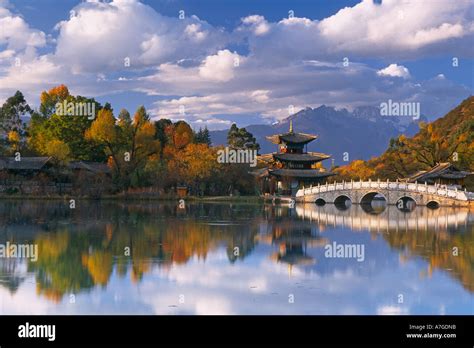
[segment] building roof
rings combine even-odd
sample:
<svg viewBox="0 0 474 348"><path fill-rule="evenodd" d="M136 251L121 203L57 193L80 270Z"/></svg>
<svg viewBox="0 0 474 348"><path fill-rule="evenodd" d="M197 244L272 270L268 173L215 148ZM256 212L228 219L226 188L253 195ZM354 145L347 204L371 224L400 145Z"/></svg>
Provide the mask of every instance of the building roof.
<svg viewBox="0 0 474 348"><path fill-rule="evenodd" d="M261 168L253 171L247 172L250 174L259 178L267 177L269 174L269 169L267 168Z"/></svg>
<svg viewBox="0 0 474 348"><path fill-rule="evenodd" d="M75 161L69 163L69 168L71 169L80 170L84 170L89 171L95 173L110 173L110 169L108 165L105 163L96 162L84 161Z"/></svg>
<svg viewBox="0 0 474 348"><path fill-rule="evenodd" d="M310 134L300 133L295 133L293 130L293 124L291 119L290 121L289 132L282 134L278 134L266 137L269 141L275 144L287 143L300 144L305 144L314 140L318 137Z"/></svg>
<svg viewBox="0 0 474 348"><path fill-rule="evenodd" d="M321 153L313 152L309 152L304 154L282 153L275 153L273 154L273 158L280 161L303 162L316 162L324 160L330 158L331 156Z"/></svg>
<svg viewBox="0 0 474 348"><path fill-rule="evenodd" d="M275 144L288 143L301 144L305 144L310 142L316 139L318 137L315 135L300 133L289 132L282 134L278 134L266 137L269 141Z"/></svg>
<svg viewBox="0 0 474 348"><path fill-rule="evenodd" d="M473 175L473 173L465 171L461 171L452 164L448 162L439 163L431 169L427 171L420 171L408 178L407 179L408 182L427 182L438 178L449 179L462 179L470 175Z"/></svg>
<svg viewBox="0 0 474 348"><path fill-rule="evenodd" d="M271 153L267 154L265 154L259 155L257 157L257 161L261 162L265 164L271 164L269 163L273 162L273 154Z"/></svg>
<svg viewBox="0 0 474 348"><path fill-rule="evenodd" d="M50 161L51 157L20 157L20 161L16 161L14 157L4 157L0 159L0 170L6 169L7 170L40 170Z"/></svg>
<svg viewBox="0 0 474 348"><path fill-rule="evenodd" d="M310 178L322 178L335 175L334 173L328 172L323 172L319 170L315 169L272 169L274 170L269 170L269 174L272 175L279 177L289 177Z"/></svg>

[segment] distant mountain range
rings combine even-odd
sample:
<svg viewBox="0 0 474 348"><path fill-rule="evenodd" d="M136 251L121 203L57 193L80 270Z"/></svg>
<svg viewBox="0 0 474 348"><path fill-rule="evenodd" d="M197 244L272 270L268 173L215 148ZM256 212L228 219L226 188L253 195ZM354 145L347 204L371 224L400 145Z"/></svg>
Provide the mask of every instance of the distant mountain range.
<svg viewBox="0 0 474 348"><path fill-rule="evenodd" d="M276 146L268 141L265 137L269 135L288 132L290 119L293 121L293 128L295 132L309 133L318 135L318 139L308 145L308 151L323 152L332 155L336 164L347 164L343 160L344 153L349 152L349 161L357 159L368 159L373 156L379 155L386 150L389 139L402 133L412 137L419 129L418 122L427 120L423 115L417 120L404 116L381 116L379 108L370 106L356 108L351 112L346 109L337 109L323 105L314 109L308 107L273 125L250 125L245 128L255 136L261 148L260 154L276 152ZM227 141L227 130L210 131L212 145L225 145Z"/></svg>

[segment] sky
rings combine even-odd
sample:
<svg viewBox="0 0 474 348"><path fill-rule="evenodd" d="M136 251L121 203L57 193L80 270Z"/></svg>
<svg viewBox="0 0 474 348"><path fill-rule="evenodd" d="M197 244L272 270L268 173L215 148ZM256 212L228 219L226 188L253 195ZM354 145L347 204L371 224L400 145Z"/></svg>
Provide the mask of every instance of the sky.
<svg viewBox="0 0 474 348"><path fill-rule="evenodd" d="M287 117L290 111L323 105L350 109L368 105L377 106L387 101L420 103L421 113L431 119L440 117L473 93L474 81L474 2L470 0L381 0L348 1L216 0L123 0L101 1L59 0L0 0L0 103L18 90L22 91L31 106L38 107L40 93L60 84L66 84L72 94L95 98L102 103L110 102L116 115L123 107L133 113L139 105L145 105L152 118L184 119L195 128L226 129L234 122L241 126L252 124L269 124Z"/></svg>

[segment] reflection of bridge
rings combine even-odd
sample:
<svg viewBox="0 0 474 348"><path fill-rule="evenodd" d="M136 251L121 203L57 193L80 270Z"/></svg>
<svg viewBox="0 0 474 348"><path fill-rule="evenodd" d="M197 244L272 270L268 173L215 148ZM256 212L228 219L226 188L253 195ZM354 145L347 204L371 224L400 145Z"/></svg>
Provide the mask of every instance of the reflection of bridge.
<svg viewBox="0 0 474 348"><path fill-rule="evenodd" d="M430 209L417 209L409 213L403 212L396 208L388 206L381 212L377 214L365 212L361 207L353 206L349 209L341 210L334 206L329 206L319 207L313 204L295 205L295 210L298 217L316 223L328 226L345 226L353 230L386 231L403 231L407 230L414 231L436 231L452 229L459 232L474 222L474 216L469 209L449 208L442 208L434 210Z"/></svg>
<svg viewBox="0 0 474 348"><path fill-rule="evenodd" d="M349 199L352 203L359 204L369 203L378 195L382 195L388 204L393 205L399 205L401 201L404 204L409 201L413 201L418 205L457 206L468 206L474 202L474 195L473 193L451 188L444 186L413 183L382 181L370 181L348 182L343 182L307 187L299 190L296 194L296 200L300 202L342 203Z"/></svg>

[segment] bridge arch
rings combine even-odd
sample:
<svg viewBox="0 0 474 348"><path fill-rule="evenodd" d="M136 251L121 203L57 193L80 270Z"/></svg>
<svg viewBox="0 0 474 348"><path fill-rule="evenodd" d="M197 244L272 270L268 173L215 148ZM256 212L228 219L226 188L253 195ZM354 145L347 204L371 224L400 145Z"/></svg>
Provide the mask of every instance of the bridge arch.
<svg viewBox="0 0 474 348"><path fill-rule="evenodd" d="M359 203L362 204L370 205L371 203L377 195L379 195L383 197L386 203L387 202L388 204L388 201L384 194L381 193L376 191L372 191L363 195Z"/></svg>
<svg viewBox="0 0 474 348"><path fill-rule="evenodd" d="M413 211L418 204L415 199L411 196L407 194L404 194L404 195L400 197L395 201L395 205L397 206L399 210L406 212L408 212Z"/></svg>
<svg viewBox="0 0 474 348"><path fill-rule="evenodd" d="M438 209L440 206L441 205L439 201L434 200L430 200L426 205L428 208L433 209Z"/></svg>
<svg viewBox="0 0 474 348"><path fill-rule="evenodd" d="M348 209L351 205L352 204L352 200L350 196L343 194L341 194L334 199L334 204L336 208L340 210L344 210Z"/></svg>
<svg viewBox="0 0 474 348"><path fill-rule="evenodd" d="M316 199L315 204L319 206L323 206L327 203L326 202L323 198L320 197Z"/></svg>

